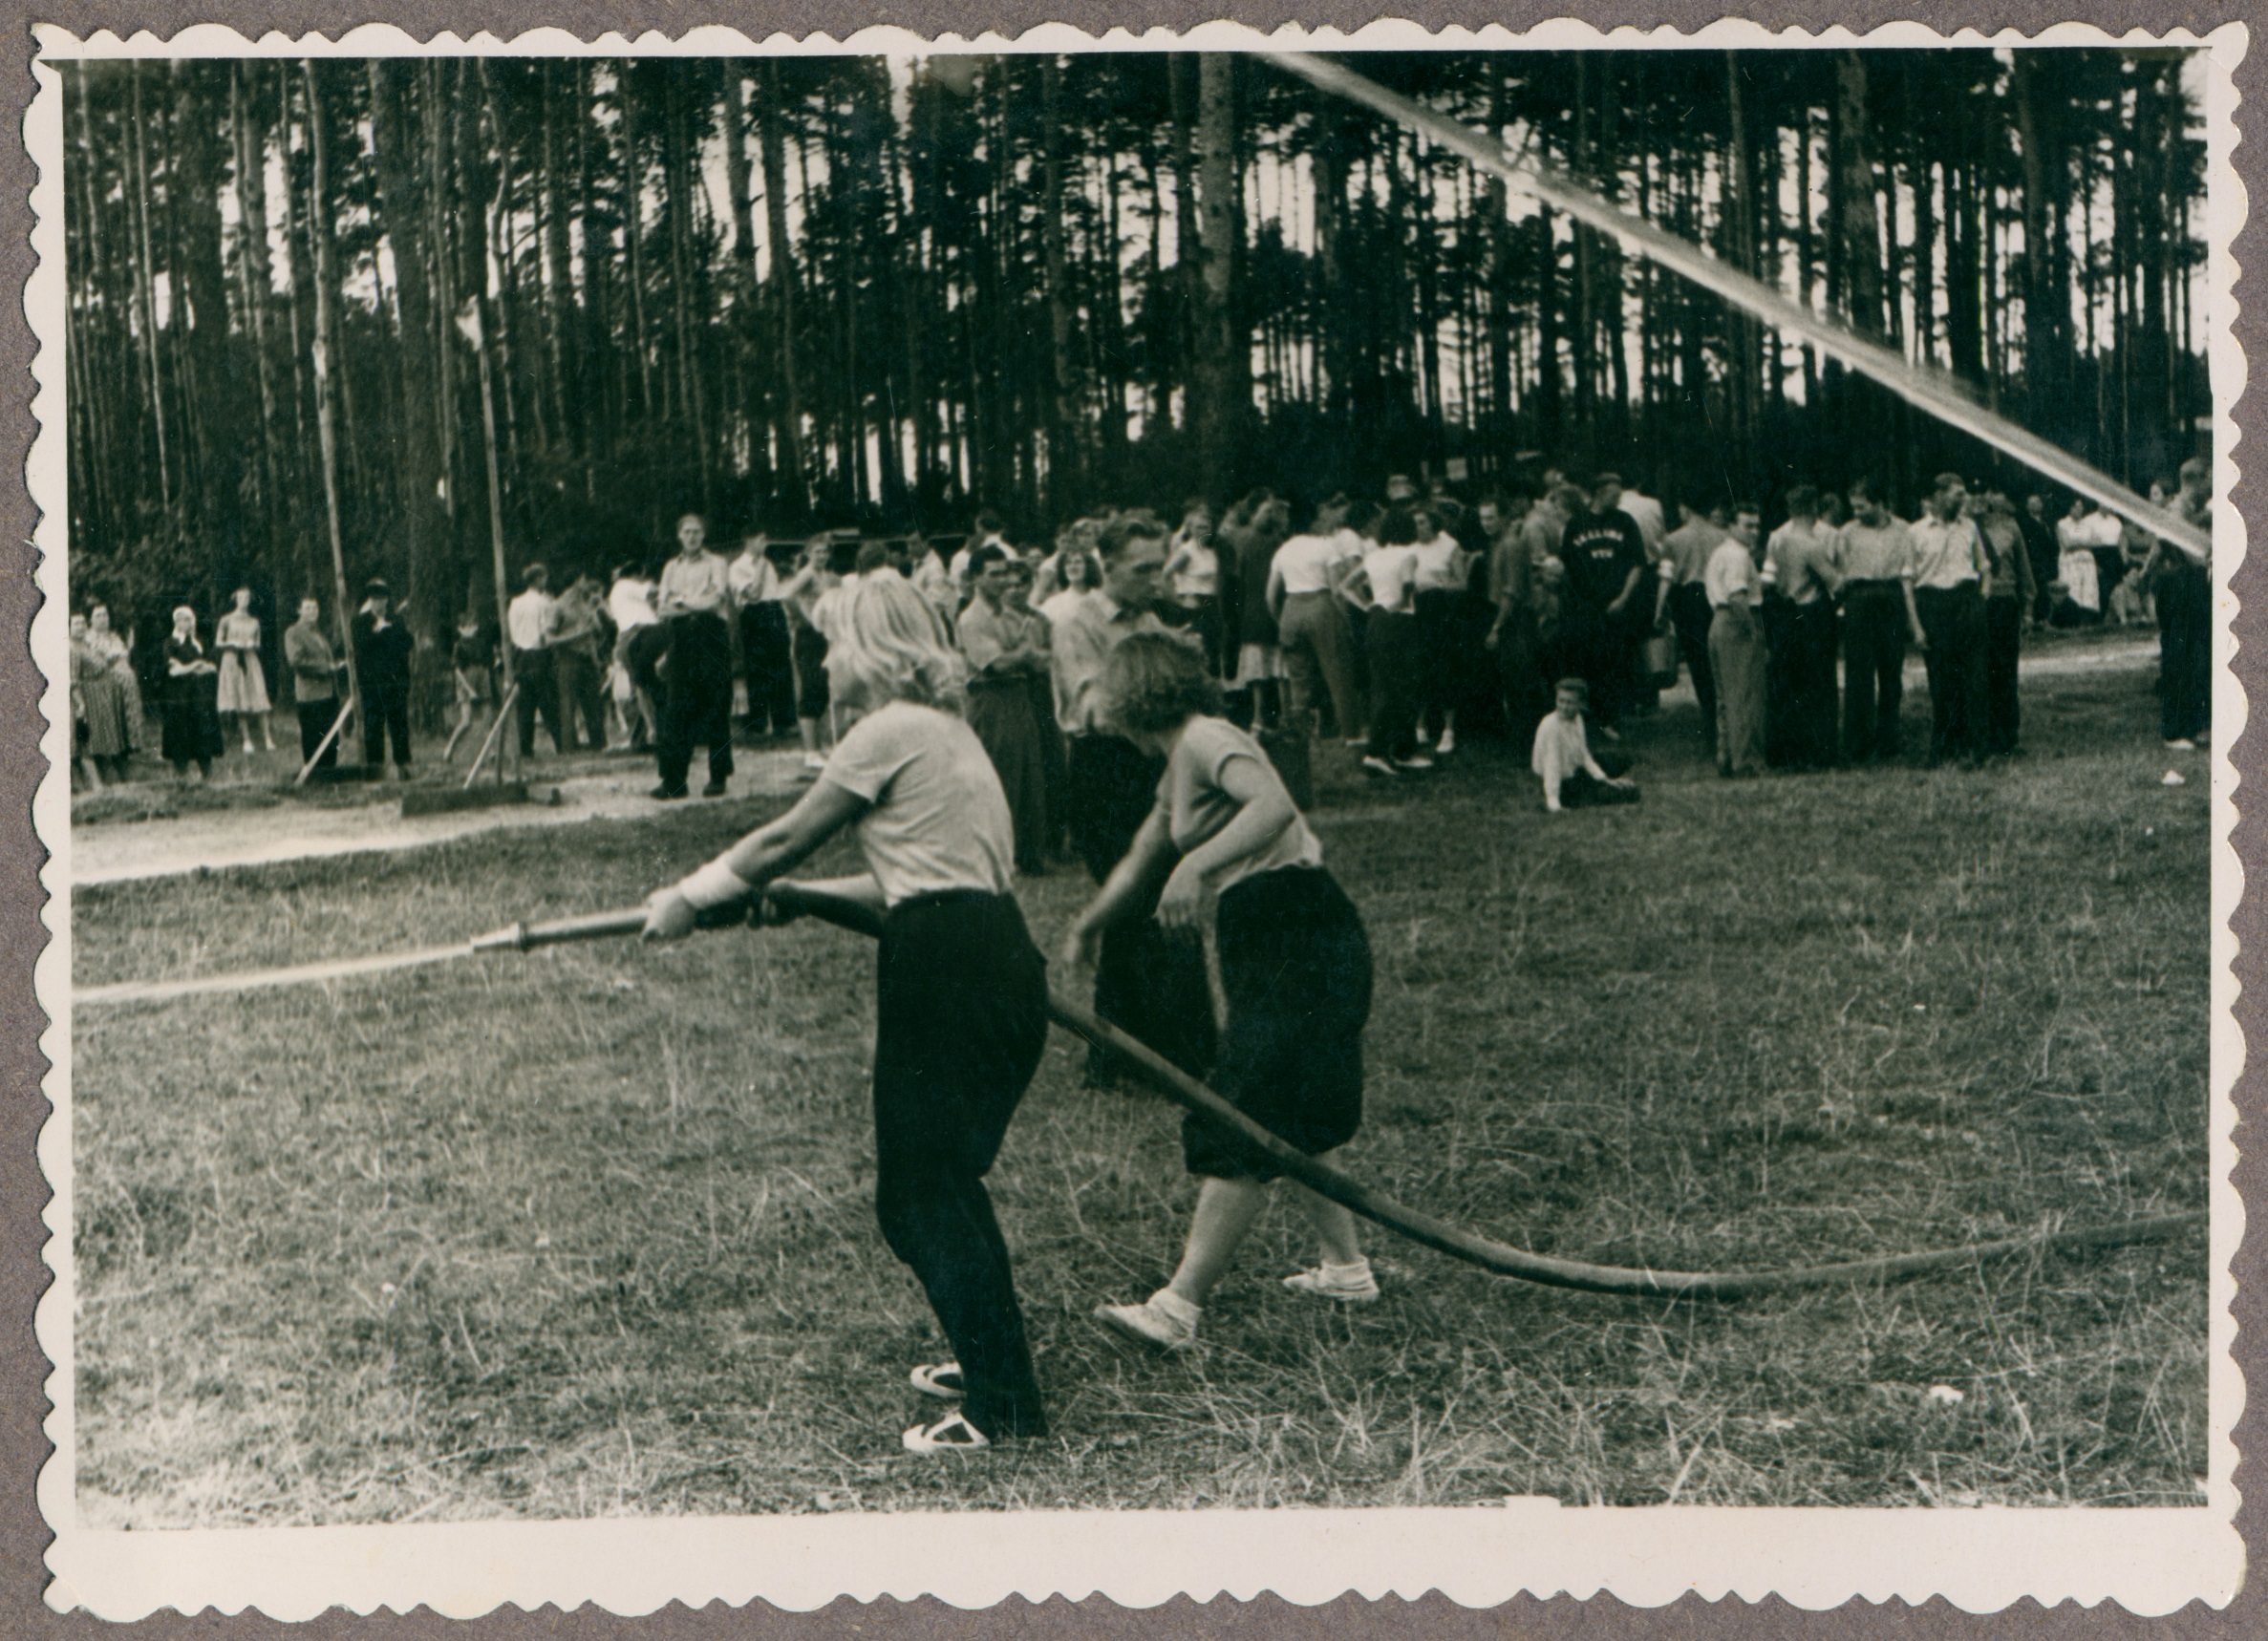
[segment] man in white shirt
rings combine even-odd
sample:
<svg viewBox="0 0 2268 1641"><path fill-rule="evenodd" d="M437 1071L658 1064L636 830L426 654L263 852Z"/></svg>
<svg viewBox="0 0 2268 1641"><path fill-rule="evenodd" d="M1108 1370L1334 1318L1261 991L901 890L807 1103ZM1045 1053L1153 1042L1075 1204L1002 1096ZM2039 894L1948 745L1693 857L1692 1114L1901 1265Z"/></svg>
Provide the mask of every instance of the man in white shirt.
<svg viewBox="0 0 2268 1641"><path fill-rule="evenodd" d="M524 588L508 605L506 613L507 640L512 648L512 679L517 692L516 716L522 758L533 757L535 726L539 713L556 752L567 751L569 743L563 730L556 675L549 647L554 603L549 593L547 565L540 562L528 564L522 572Z"/></svg>
<svg viewBox="0 0 2268 1641"><path fill-rule="evenodd" d="M1757 560L1762 515L1756 504L1745 502L1734 506L1730 533L1711 553L1704 573L1704 590L1713 610L1708 650L1717 692L1718 717L1717 760L1721 777L1744 779L1762 774L1764 764L1765 648L1759 609L1761 580Z"/></svg>
<svg viewBox="0 0 2268 1641"><path fill-rule="evenodd" d="M770 560L768 536L759 529L745 536L742 549L728 568L728 581L737 611L747 701L747 732L758 736L795 733L795 706L783 578Z"/></svg>
<svg viewBox="0 0 2268 1641"><path fill-rule="evenodd" d="M706 520L690 512L677 522L678 553L663 567L655 608L670 629L669 646L663 665L665 685L657 750L659 783L651 796L665 801L688 796L687 777L695 746L707 747L709 778L703 796L723 796L733 770L730 719L732 688L730 636L725 617L731 603L730 572L724 559L706 548Z"/></svg>
<svg viewBox="0 0 2268 1641"><path fill-rule="evenodd" d="M1788 520L1771 534L1765 549L1764 611L1768 652L1766 694L1766 757L1772 766L1808 770L1825 769L1835 764L1838 704L1835 664L1836 638L1834 596L1841 580L1832 561L1832 538L1818 519L1819 498L1815 486L1798 483L1787 492Z"/></svg>
<svg viewBox="0 0 2268 1641"><path fill-rule="evenodd" d="M1963 480L1950 473L1937 476L1924 517L1910 527L1915 548L1915 600L1925 639L1924 656L1933 709L1929 761L1933 766L1947 759L1974 760L1983 756L1984 622L1982 582L1989 560L1976 522L1966 513L1968 497Z"/></svg>

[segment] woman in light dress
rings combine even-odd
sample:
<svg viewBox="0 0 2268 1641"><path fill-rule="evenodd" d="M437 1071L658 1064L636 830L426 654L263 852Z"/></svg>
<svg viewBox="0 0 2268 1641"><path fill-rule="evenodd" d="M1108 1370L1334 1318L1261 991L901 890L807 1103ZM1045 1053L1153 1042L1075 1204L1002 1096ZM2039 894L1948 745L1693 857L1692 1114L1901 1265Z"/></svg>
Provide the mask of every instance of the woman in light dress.
<svg viewBox="0 0 2268 1641"><path fill-rule="evenodd" d="M244 753L248 756L256 751L252 731L256 720L267 751L275 751L269 721L271 705L260 658L261 622L250 613L251 590L242 586L234 590L232 610L218 621L213 642L220 654L217 705L225 728L232 722L241 730Z"/></svg>

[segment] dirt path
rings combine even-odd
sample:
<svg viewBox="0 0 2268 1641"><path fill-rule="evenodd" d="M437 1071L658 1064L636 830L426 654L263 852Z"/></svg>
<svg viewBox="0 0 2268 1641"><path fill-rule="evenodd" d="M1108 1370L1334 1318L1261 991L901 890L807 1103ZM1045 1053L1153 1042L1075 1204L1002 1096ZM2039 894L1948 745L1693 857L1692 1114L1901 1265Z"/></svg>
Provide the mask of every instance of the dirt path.
<svg viewBox="0 0 2268 1641"><path fill-rule="evenodd" d="M380 849L395 850L430 845L495 828L559 825L602 819L642 819L669 808L647 796L654 772L643 760L601 773L562 779L558 804L504 807L404 820L392 800L346 807L313 807L291 804L76 827L70 842L69 875L74 884L86 884ZM2155 637L2054 650L2023 658L2020 671L2028 678L2101 671L2138 670L2155 661ZM799 790L800 754L789 751L739 751L732 798L783 798ZM1690 682L1662 693L1665 703L1691 702ZM1908 661L1909 681L1920 688L1923 667L1917 655Z"/></svg>
<svg viewBox="0 0 2268 1641"><path fill-rule="evenodd" d="M70 842L69 877L77 885L373 850L414 849L497 828L561 825L595 820L645 819L674 808L648 797L655 777L651 761L641 760L600 773L558 780L559 803L517 805L403 819L396 800L321 807L294 803L76 827ZM799 791L800 753L738 750L731 799L778 798Z"/></svg>

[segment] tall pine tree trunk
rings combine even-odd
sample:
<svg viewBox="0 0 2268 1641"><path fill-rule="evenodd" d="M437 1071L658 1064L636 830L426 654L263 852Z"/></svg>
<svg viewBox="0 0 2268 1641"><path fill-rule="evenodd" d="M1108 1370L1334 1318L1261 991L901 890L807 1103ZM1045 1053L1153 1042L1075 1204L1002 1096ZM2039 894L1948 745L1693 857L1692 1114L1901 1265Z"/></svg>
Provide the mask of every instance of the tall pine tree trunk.
<svg viewBox="0 0 2268 1641"><path fill-rule="evenodd" d="M432 344L436 319L428 279L429 261L419 134L406 105L410 85L422 67L413 59L373 58L369 66L373 146L381 224L392 246L401 330L395 354L399 375L400 442L394 473L402 508L403 543L407 557L405 601L413 629L431 633L444 629L460 595L453 566L442 562L447 521L439 515L443 471L435 414L438 402Z"/></svg>
<svg viewBox="0 0 2268 1641"><path fill-rule="evenodd" d="M1250 350L1236 323L1238 195L1241 191L1235 136L1235 57L1209 52L1200 56L1197 139L1202 292L1195 376L1199 385L1197 420L1204 490L1217 500L1226 500L1242 481L1242 463L1252 390Z"/></svg>

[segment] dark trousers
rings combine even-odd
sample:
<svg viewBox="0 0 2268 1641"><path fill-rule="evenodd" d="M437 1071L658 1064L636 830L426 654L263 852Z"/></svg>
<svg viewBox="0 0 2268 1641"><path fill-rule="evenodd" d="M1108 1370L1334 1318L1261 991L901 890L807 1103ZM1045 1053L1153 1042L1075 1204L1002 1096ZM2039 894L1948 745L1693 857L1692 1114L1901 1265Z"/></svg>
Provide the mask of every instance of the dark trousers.
<svg viewBox="0 0 2268 1641"><path fill-rule="evenodd" d="M1830 768L1837 760L1838 700L1836 668L1838 638L1834 605L1823 597L1807 606L1785 600L1777 641L1785 650L1773 657L1779 666L1781 764L1793 769ZM1767 679L1767 750L1771 729L1769 711L1772 683Z"/></svg>
<svg viewBox="0 0 2268 1641"><path fill-rule="evenodd" d="M581 718L584 742L593 751L603 750L606 744L605 710L599 661L585 648L567 647L554 651L554 669L559 697L560 723L572 742L577 734L577 718Z"/></svg>
<svg viewBox="0 0 2268 1641"><path fill-rule="evenodd" d="M1094 1000L1096 1012L1194 1076L1206 1076L1214 1056L1217 1034L1202 943L1192 932L1164 930L1150 915L1163 882L1151 887L1149 899L1105 931L1098 963ZM1120 737L1089 734L1069 738L1065 778L1067 818L1073 848L1097 883L1103 882L1126 852L1154 803L1160 767ZM1098 1051L1089 1056L1089 1074L1099 1077L1117 1074L1112 1057Z"/></svg>
<svg viewBox="0 0 2268 1641"><path fill-rule="evenodd" d="M2161 731L2165 739L2193 738L2210 734L2212 662L2212 587L2209 568L2183 560L2160 576L2154 599L2161 631Z"/></svg>
<svg viewBox="0 0 2268 1641"><path fill-rule="evenodd" d="M1791 600L1776 592L1765 594L1761 612L1766 652L1765 702L1765 755L1767 765L1780 769L1796 764L1794 725L1798 714L1797 609Z"/></svg>
<svg viewBox="0 0 2268 1641"><path fill-rule="evenodd" d="M295 706L300 731L303 765L314 757L340 711L340 703L335 697L313 701L299 700ZM334 738L329 747L325 748L318 768L327 771L335 767L337 759L337 743Z"/></svg>
<svg viewBox="0 0 2268 1641"><path fill-rule="evenodd" d="M393 761L406 771L411 763L407 689L366 689L361 716L365 764L374 768L383 762L388 738L392 738Z"/></svg>
<svg viewBox="0 0 2268 1641"><path fill-rule="evenodd" d="M1898 723L1903 693L1903 670L1909 627L1902 587L1894 581L1847 583L1844 641L1844 755L1851 764L1894 759L1898 753Z"/></svg>
<svg viewBox="0 0 2268 1641"><path fill-rule="evenodd" d="M1419 702L1422 632L1417 617L1373 607L1367 618L1367 653L1370 665L1371 688L1368 756L1389 759L1405 759L1414 754Z"/></svg>
<svg viewBox="0 0 2268 1641"><path fill-rule="evenodd" d="M1566 601L1564 637L1568 672L1584 679L1589 685L1592 716L1603 727L1614 727L1631 702L1633 691L1632 663L1637 635L1625 620L1609 617L1603 609L1586 609L1571 599Z"/></svg>
<svg viewBox="0 0 2268 1641"><path fill-rule="evenodd" d="M1504 627L1496 650L1508 734L1515 746L1531 743L1536 725L1551 707L1551 695L1542 664L1532 616L1524 610L1516 612Z"/></svg>
<svg viewBox="0 0 2268 1641"><path fill-rule="evenodd" d="M747 726L753 733L792 734L797 729L790 642L784 603L764 600L742 607L739 619L747 705Z"/></svg>
<svg viewBox="0 0 2268 1641"><path fill-rule="evenodd" d="M1560 800L1563 808L1625 805L1640 802L1640 792L1635 787L1624 787L1609 784L1612 780L1627 774L1633 766L1633 759L1627 755L1610 746L1594 750L1594 759L1609 778L1609 781L1600 781L1587 770L1577 770L1561 782Z"/></svg>
<svg viewBox="0 0 2268 1641"><path fill-rule="evenodd" d="M662 785L676 791L685 788L694 747L707 747L709 780L719 785L734 774L730 721L732 674L729 636L723 618L712 612L676 616L668 621L669 646L662 666L664 690L658 728L657 764Z"/></svg>
<svg viewBox="0 0 2268 1641"><path fill-rule="evenodd" d="M1046 1423L1007 1251L984 1181L1044 1050L1048 1022L1045 970L1012 896L952 890L904 901L887 915L879 946L873 1096L876 1132L876 1212L885 1242L919 1279L964 1375L963 1416L989 1438L1044 1435Z"/></svg>
<svg viewBox="0 0 2268 1641"><path fill-rule="evenodd" d="M1976 757L1983 751L1984 648L1983 600L1976 584L1963 584L1948 588L1916 588L1916 607L1926 641L1925 659L1932 707L1931 759Z"/></svg>
<svg viewBox="0 0 2268 1641"><path fill-rule="evenodd" d="M557 752L566 753L571 743L561 717L556 664L550 650L513 650L513 678L519 692L516 707L520 750L524 758L533 757L535 726L539 713Z"/></svg>
<svg viewBox="0 0 2268 1641"><path fill-rule="evenodd" d="M2021 726L2019 670L2022 610L2018 597L1993 597L1984 601L1984 709L1982 737L1983 751L1995 755L2006 755L2018 749Z"/></svg>
<svg viewBox="0 0 2268 1641"><path fill-rule="evenodd" d="M1696 582L1678 585L1670 593L1669 611L1680 652L1689 671L1701 714L1704 736L1713 748L1717 716L1714 674L1708 656L1708 637L1712 613L1702 583Z"/></svg>

